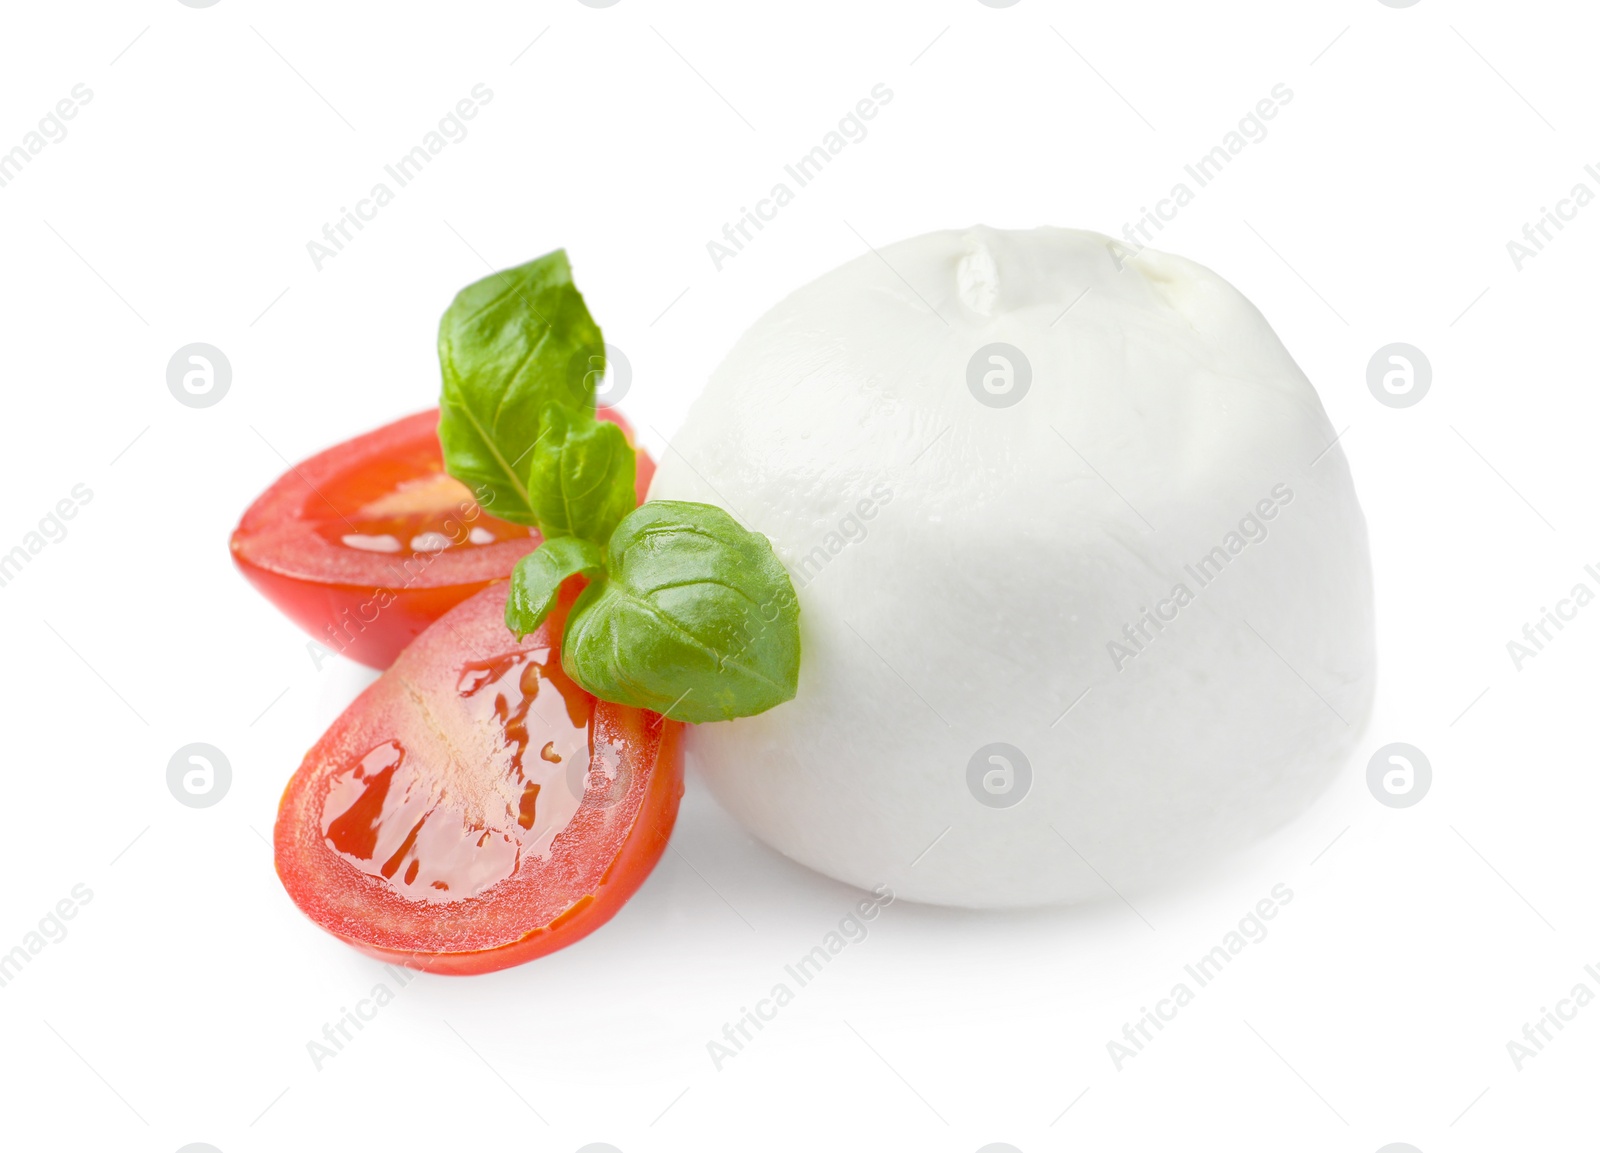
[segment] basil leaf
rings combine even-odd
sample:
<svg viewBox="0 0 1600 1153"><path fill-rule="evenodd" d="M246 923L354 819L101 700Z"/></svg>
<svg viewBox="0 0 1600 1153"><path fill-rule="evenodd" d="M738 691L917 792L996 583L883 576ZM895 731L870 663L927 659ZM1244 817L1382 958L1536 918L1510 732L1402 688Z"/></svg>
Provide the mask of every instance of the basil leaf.
<svg viewBox="0 0 1600 1153"><path fill-rule="evenodd" d="M586 412L571 413L553 405L545 410L541 438L533 453L528 485L530 502L539 530L547 540L571 536L604 545L621 519L636 506L635 480L636 462L634 451L618 424L596 420Z"/></svg>
<svg viewBox="0 0 1600 1153"><path fill-rule="evenodd" d="M574 408L593 408L594 375L572 373L573 364L603 363L603 338L573 283L565 251L557 250L523 265L493 274L461 290L441 319L438 340L442 378L440 436L447 471L476 492L483 507L494 516L523 525L535 523L526 481L530 456L539 440L543 413L551 403Z"/></svg>
<svg viewBox="0 0 1600 1153"><path fill-rule="evenodd" d="M568 577L581 573L587 577L592 585L604 579L605 566L600 547L574 536L544 541L534 552L520 558L512 574L505 612L506 627L520 639L538 628L553 609L560 586Z"/></svg>
<svg viewBox="0 0 1600 1153"><path fill-rule="evenodd" d="M653 710L670 718L690 722L720 721L757 714L795 696L800 658L799 609L790 580L765 537L741 528L725 511L705 504L652 500L625 516L609 539L608 578L587 588L569 615L562 647L564 670L585 689L604 700Z"/></svg>
<svg viewBox="0 0 1600 1153"><path fill-rule="evenodd" d="M559 250L463 288L440 320L438 343L442 377L439 434L447 472L473 489L483 509L503 519L540 528L545 541L516 565L504 613L507 627L520 638L549 618L564 580L582 574L589 584L567 616L561 656L567 673L596 697L694 723L755 715L796 695L801 651L798 604L792 585L766 538L743 529L726 513L710 505L654 501L634 510L635 454L618 426L594 420L595 381L606 363L603 339L574 284L566 254Z"/></svg>

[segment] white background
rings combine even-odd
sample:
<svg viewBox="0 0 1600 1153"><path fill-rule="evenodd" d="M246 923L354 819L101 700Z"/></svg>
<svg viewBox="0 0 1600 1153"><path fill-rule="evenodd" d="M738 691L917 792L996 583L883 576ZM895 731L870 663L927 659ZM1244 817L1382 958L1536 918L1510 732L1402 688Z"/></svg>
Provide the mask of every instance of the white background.
<svg viewBox="0 0 1600 1153"><path fill-rule="evenodd" d="M1592 13L1586 6L1473 2L1164 5L919 3L462 3L446 5L126 2L8 5L0 35L0 149L9 148L80 81L94 97L0 195L0 307L6 346L2 552L80 482L95 494L61 539L1 591L7 787L0 809L0 952L80 882L94 898L0 995L0 1129L9 1148L168 1150L202 1140L222 1150L369 1148L896 1149L1238 1148L1311 1150L1573 1148L1593 1138L1600 1007L1588 1007L1519 1073L1505 1045L1600 962L1593 723L1600 608L1589 608L1518 673L1505 645L1600 560L1594 492L1596 207L1587 208L1518 272L1505 245L1600 162ZM320 1072L305 1045L386 975L301 917L277 884L265 835L298 758L372 674L341 660L316 669L301 635L233 572L226 537L243 508L292 460L433 402L436 318L459 285L563 245L594 313L635 369L625 408L658 452L737 333L790 289L875 245L940 227L1057 224L1120 232L1281 81L1294 99L1158 241L1217 270L1258 303L1319 389L1351 464L1370 524L1379 610L1382 687L1361 748L1320 803L1270 842L1176 888L1075 910L987 916L895 904L720 1073L705 1045L839 921L857 896L752 843L691 781L671 853L614 923L567 951L491 977L416 980ZM1231 967L1119 1073L1105 1046L1279 882L1295 898ZM894 101L744 252L717 271L704 246L880 82ZM481 81L493 103L341 253L317 271L305 245ZM1364 784L1366 758L1390 740L1417 744L1435 768L1431 793L1409 810L1380 806ZM195 740L224 749L235 777L223 803L193 811L167 793L167 758ZM1392 340L1424 349L1435 381L1419 406L1387 409L1366 388L1367 359ZM224 349L235 379L215 408L181 407L164 382L171 353L194 340Z"/></svg>

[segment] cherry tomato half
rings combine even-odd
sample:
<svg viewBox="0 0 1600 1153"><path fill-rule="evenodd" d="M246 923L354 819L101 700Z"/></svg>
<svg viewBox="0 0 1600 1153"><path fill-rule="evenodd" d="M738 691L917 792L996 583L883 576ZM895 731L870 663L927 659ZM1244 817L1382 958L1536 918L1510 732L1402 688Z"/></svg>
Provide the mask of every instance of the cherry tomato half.
<svg viewBox="0 0 1600 1153"><path fill-rule="evenodd" d="M566 614L581 580L569 581L551 621L519 642L502 621L508 583L494 583L437 620L348 708L309 752L282 796L274 838L278 874L292 899L315 923L373 957L433 972L470 975L516 965L572 943L607 921L637 889L664 852L683 792L680 725L654 713L597 701L563 674L551 626Z"/></svg>
<svg viewBox="0 0 1600 1153"><path fill-rule="evenodd" d="M250 506L233 535L230 546L237 566L260 592L325 647L375 668L386 668L413 638L440 616L493 581L508 577L518 559L539 544L537 532L484 514L467 488L445 473L437 435L438 411L412 415L326 450L290 469ZM638 449L636 489L642 502L655 468L650 457ZM631 428L614 410L599 409L597 415L622 427L631 436Z"/></svg>

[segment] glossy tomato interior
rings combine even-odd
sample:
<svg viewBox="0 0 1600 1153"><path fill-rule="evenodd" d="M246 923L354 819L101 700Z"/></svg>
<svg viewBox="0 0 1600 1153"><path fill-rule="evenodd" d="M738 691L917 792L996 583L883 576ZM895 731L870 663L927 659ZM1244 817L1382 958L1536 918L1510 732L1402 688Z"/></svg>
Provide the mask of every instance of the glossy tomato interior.
<svg viewBox="0 0 1600 1153"><path fill-rule="evenodd" d="M230 543L239 569L262 593L325 647L376 668L386 668L407 644L437 618L496 579L508 577L517 560L539 544L534 530L494 518L481 510L468 489L445 473L437 433L437 409L410 416L326 450L288 470L247 510ZM655 468L649 457L639 450L636 488L642 502ZM620 425L632 437L626 422L611 409L597 414Z"/></svg>
<svg viewBox="0 0 1600 1153"><path fill-rule="evenodd" d="M678 725L652 713L598 701L565 676L549 623L519 643L503 626L506 583L497 582L451 611L423 633L340 717L306 757L283 795L275 833L277 870L292 899L313 921L371 955L439 973L475 973L517 964L569 944L610 918L647 876L666 847L683 789ZM563 617L575 589L569 588L553 620Z"/></svg>

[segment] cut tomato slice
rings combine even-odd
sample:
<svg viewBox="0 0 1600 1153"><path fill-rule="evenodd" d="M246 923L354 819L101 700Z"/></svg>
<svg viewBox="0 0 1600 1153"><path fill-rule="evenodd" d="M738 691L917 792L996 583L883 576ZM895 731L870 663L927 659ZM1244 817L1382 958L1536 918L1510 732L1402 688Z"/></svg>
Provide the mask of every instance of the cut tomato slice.
<svg viewBox="0 0 1600 1153"><path fill-rule="evenodd" d="M495 580L508 577L518 560L540 543L536 531L484 514L464 485L445 474L437 432L438 410L413 415L319 453L286 472L248 508L230 542L236 564L257 589L326 648L376 668L386 668L413 638L440 616ZM643 501L655 464L637 449L637 493ZM620 425L632 440L631 428L614 410L599 409L597 415Z"/></svg>
<svg viewBox="0 0 1600 1153"><path fill-rule="evenodd" d="M373 957L439 973L478 974L522 963L572 943L610 919L642 883L665 850L683 791L680 725L654 713L598 701L563 674L554 636L582 580L570 581L550 621L520 642L504 626L507 583L495 583L438 619L349 707L309 752L282 796L274 837L277 871L292 900L317 924Z"/></svg>

